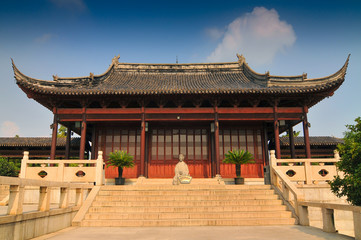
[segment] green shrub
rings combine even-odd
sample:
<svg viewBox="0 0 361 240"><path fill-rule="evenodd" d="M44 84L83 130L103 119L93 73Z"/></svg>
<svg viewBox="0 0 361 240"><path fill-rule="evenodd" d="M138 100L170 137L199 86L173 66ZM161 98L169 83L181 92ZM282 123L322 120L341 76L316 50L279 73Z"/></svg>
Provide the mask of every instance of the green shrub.
<svg viewBox="0 0 361 240"><path fill-rule="evenodd" d="M1 176L18 177L18 169L13 162L9 162L5 159L4 158L0 158L0 176Z"/></svg>

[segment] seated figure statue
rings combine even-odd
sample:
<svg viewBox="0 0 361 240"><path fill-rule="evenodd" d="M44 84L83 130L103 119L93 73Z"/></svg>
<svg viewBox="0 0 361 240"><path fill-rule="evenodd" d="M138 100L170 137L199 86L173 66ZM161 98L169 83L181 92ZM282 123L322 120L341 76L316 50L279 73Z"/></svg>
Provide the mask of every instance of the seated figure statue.
<svg viewBox="0 0 361 240"><path fill-rule="evenodd" d="M176 165L175 170L175 175L173 179L173 185L179 185L180 183L185 184L189 184L192 178L189 174L189 170L187 165L184 161L184 156L183 154L179 154L179 161Z"/></svg>

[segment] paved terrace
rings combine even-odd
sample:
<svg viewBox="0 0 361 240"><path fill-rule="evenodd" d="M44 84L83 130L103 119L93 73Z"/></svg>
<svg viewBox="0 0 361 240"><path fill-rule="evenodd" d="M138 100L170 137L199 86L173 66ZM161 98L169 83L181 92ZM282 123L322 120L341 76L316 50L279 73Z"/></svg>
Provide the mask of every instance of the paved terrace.
<svg viewBox="0 0 361 240"><path fill-rule="evenodd" d="M89 240L94 239L98 240L103 239L110 240L114 239L121 240L135 240L139 239L154 240L214 240L218 239L225 240L259 240L263 239L272 240L337 240L350 240L354 238L334 233L326 233L319 229L312 227L296 226L252 226L230 227L143 227L72 227L50 234L35 238L35 240L51 239L52 240L62 240L75 239L80 240L85 239Z"/></svg>

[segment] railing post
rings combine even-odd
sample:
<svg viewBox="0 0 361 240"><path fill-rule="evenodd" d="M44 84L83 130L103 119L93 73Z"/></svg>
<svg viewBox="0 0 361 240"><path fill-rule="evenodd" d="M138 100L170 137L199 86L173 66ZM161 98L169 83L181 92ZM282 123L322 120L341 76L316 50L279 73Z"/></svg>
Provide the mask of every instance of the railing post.
<svg viewBox="0 0 361 240"><path fill-rule="evenodd" d="M61 161L58 162L57 181L63 182L64 180L64 163Z"/></svg>
<svg viewBox="0 0 361 240"><path fill-rule="evenodd" d="M60 195L59 208L65 208L69 206L69 187L61 187L60 190Z"/></svg>
<svg viewBox="0 0 361 240"><path fill-rule="evenodd" d="M270 150L270 171L271 183L275 186L277 187L277 177L275 173L274 172L274 167L278 166L277 165L277 160L275 154L275 150Z"/></svg>
<svg viewBox="0 0 361 240"><path fill-rule="evenodd" d="M24 151L24 155L22 159L21 166L20 175L19 173L19 178L25 178L26 176L27 163L29 159L29 153L28 151Z"/></svg>
<svg viewBox="0 0 361 240"><path fill-rule="evenodd" d="M282 181L282 194L284 198L286 201L290 202L290 197L289 190L286 185L285 182Z"/></svg>
<svg viewBox="0 0 361 240"><path fill-rule="evenodd" d="M9 198L8 209L7 214L12 215L22 214L23 210L24 194L24 186L18 185L10 185L9 193L10 192Z"/></svg>
<svg viewBox="0 0 361 240"><path fill-rule="evenodd" d="M309 159L305 159L304 165L305 171L306 184L312 184L312 174L311 163Z"/></svg>
<svg viewBox="0 0 361 240"><path fill-rule="evenodd" d="M76 192L75 205L77 206L81 206L83 201L83 189L81 188L76 188Z"/></svg>
<svg viewBox="0 0 361 240"><path fill-rule="evenodd" d="M309 221L308 206L304 206L300 205L298 207L298 215L299 217L300 225L305 226L309 226Z"/></svg>
<svg viewBox="0 0 361 240"><path fill-rule="evenodd" d="M96 166L96 180L95 178L96 185L103 185L103 170L104 166L103 157L103 153L102 151L98 151L98 156Z"/></svg>
<svg viewBox="0 0 361 240"><path fill-rule="evenodd" d="M323 227L323 231L332 233L336 232L334 221L334 210L332 209L322 208Z"/></svg>
<svg viewBox="0 0 361 240"><path fill-rule="evenodd" d="M40 187L39 192L39 201L38 210L41 211L48 211L50 208L50 201L51 191L51 187Z"/></svg>
<svg viewBox="0 0 361 240"><path fill-rule="evenodd" d="M359 211L353 211L353 215L354 227L355 240L361 240L361 212Z"/></svg>

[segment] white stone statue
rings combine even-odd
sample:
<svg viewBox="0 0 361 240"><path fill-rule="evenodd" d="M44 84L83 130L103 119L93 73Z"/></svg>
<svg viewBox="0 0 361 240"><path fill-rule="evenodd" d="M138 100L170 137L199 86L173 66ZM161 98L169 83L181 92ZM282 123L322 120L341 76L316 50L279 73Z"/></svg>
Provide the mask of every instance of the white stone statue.
<svg viewBox="0 0 361 240"><path fill-rule="evenodd" d="M179 161L176 165L175 170L175 175L173 179L173 185L185 184L189 184L192 178L191 178L189 174L189 170L187 165L184 161L184 156L183 154L179 154Z"/></svg>

